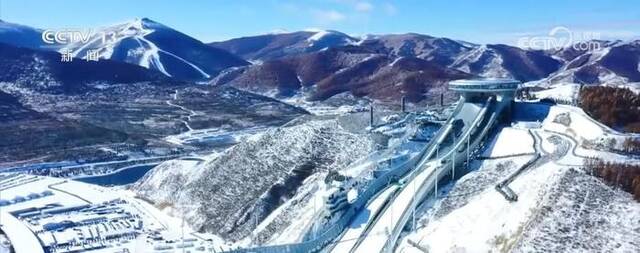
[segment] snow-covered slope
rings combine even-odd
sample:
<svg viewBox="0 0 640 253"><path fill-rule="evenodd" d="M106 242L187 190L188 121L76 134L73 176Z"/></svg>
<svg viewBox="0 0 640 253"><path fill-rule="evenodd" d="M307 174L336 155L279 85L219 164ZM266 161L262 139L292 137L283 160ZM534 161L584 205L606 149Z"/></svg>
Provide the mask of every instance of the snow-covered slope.
<svg viewBox="0 0 640 253"><path fill-rule="evenodd" d="M417 230L407 233L395 252L598 252L638 252L640 245L636 242L640 235L640 203L636 202L630 194L607 185L582 169L585 157L598 157L606 160L627 163L636 163L640 161L609 152L589 149L584 144L604 137L619 138L626 137L592 120L579 109L568 106L523 105L516 106L517 120L542 120L541 124L516 124L512 127L502 129L485 152L486 159L473 162L472 167L479 168L460 179L449 193L437 203L435 208L421 218ZM497 184L511 175L515 175L508 187L519 197L513 202L507 201L495 188ZM529 152L534 149L542 156L518 174L514 174L533 157ZM503 158L506 154L514 157Z"/></svg>
<svg viewBox="0 0 640 253"><path fill-rule="evenodd" d="M502 77L513 78L522 81L527 81L538 80L547 76L561 67L561 62L547 55L545 52L537 50L526 50L506 45L498 44L494 45L490 44L476 47L471 50L457 55L455 61L448 66L457 69L473 74L485 77Z"/></svg>
<svg viewBox="0 0 640 253"><path fill-rule="evenodd" d="M537 84L541 86L549 86L554 84L563 82L587 84L622 85L631 82L640 82L640 70L638 67L640 63L640 40L626 42L618 41L591 41L592 45L589 49L581 50L577 50L571 47L552 52L555 58L563 61L563 67L545 78L535 82Z"/></svg>
<svg viewBox="0 0 640 253"><path fill-rule="evenodd" d="M89 43L78 42L64 47L60 51L71 50L76 58L86 58L90 50L98 50L100 58L126 62L157 70L168 76L185 80L201 80L210 79L226 68L247 65L247 62L224 50L208 46L197 40L164 25L146 18L142 18L121 24L103 28L97 32L89 39Z"/></svg>
<svg viewBox="0 0 640 253"><path fill-rule="evenodd" d="M4 43L15 46L20 47L25 47L35 49L41 48L44 44L44 43L41 37L41 31L37 29L31 27L7 22L0 20L0 43Z"/></svg>
<svg viewBox="0 0 640 253"><path fill-rule="evenodd" d="M400 57L417 57L432 62L441 66L446 66L452 64L458 56L466 53L479 46L474 44L462 41L458 41L447 38L439 37L435 37L427 35L414 33L408 33L404 34L369 35L357 44L371 49L377 52L383 52L391 56Z"/></svg>
<svg viewBox="0 0 640 253"><path fill-rule="evenodd" d="M286 216L269 218L271 224L264 229L263 242L270 240L274 233L279 233L291 223L289 207L279 208L288 200L300 192L309 191L308 184L302 182L309 178L322 179L315 173L326 173L344 168L349 164L372 151L374 145L372 139L366 135L354 133L344 130L336 120L308 121L294 126L268 130L264 134L248 139L223 153L197 165L183 162L168 162L150 171L134 188L140 194L160 204L164 203L173 206L183 213L191 226L199 230L216 234L230 241L238 241L250 235L251 231L277 209ZM289 206L298 204L289 202Z"/></svg>
<svg viewBox="0 0 640 253"><path fill-rule="evenodd" d="M303 53L317 52L328 48L353 44L359 41L355 38L351 37L346 34L337 31L327 30L308 30L296 32L260 35L238 38L225 41L209 43L210 46L223 49L240 56L247 60L260 62L267 60L271 60L282 57L291 56Z"/></svg>

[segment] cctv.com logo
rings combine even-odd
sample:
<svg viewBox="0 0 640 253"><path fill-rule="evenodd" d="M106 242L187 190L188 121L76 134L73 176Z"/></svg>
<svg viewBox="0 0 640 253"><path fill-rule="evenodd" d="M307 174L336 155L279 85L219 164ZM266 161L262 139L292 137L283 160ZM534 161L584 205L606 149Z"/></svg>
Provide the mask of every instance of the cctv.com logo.
<svg viewBox="0 0 640 253"><path fill-rule="evenodd" d="M78 43L85 44L89 43L92 40L99 36L98 39L103 43L108 43L116 41L116 32L105 32L101 31L97 33L90 29L80 30L82 29L49 29L42 32L41 36L44 43L52 46L57 45L61 45L74 44Z"/></svg>
<svg viewBox="0 0 640 253"><path fill-rule="evenodd" d="M547 50L552 49L559 50L571 47L577 50L585 51L598 50L601 48L601 44L596 41L600 39L600 33L594 32L574 32L566 27L560 26L552 28L547 36L527 36L519 38L517 43L518 47L524 48L541 49Z"/></svg>

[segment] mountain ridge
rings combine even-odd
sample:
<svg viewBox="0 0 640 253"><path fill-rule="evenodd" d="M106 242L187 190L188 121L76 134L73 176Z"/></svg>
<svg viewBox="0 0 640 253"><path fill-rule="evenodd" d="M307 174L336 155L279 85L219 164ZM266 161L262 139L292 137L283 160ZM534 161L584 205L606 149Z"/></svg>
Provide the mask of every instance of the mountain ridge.
<svg viewBox="0 0 640 253"><path fill-rule="evenodd" d="M353 36L334 30L309 30L248 36L222 41L204 43L170 27L147 18L136 18L131 21L101 28L100 32L112 32L116 34L114 41L104 43L94 36L88 44L71 44L60 50L71 50L75 56L82 57L89 50L99 50L101 58L130 63L154 70L174 79L218 85L226 84L273 97L288 97L301 94L310 100L323 100L342 93L384 101L397 100L404 95L415 103L447 91L444 87L448 81L459 78L494 77L515 79L533 85L549 86L556 83L577 83L597 85L621 84L640 81L639 59L640 55L640 43L621 41L601 41L602 50L577 50L569 47L558 50L541 50L521 48L503 44L477 44L459 40L416 33L384 34L371 34L364 36ZM0 26L0 33L9 31L7 27L22 28L26 26L3 22ZM32 27L29 34L32 38L38 30ZM408 67L409 62L424 69ZM391 68L393 62L406 63ZM20 40L15 40L13 44L20 44Z"/></svg>

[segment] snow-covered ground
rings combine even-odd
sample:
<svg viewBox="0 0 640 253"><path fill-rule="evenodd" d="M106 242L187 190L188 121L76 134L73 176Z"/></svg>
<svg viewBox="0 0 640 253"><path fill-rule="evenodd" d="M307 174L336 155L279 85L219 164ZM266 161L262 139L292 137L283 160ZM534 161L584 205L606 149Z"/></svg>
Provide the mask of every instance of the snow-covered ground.
<svg viewBox="0 0 640 253"><path fill-rule="evenodd" d="M533 145L534 145L534 141L527 131L528 130L509 127L505 127L497 137L492 140L487 149L483 152L483 156L488 157L497 157L523 154L532 153L535 151ZM515 143L518 145L509 145Z"/></svg>
<svg viewBox="0 0 640 253"><path fill-rule="evenodd" d="M175 161L165 163L155 168L133 187L136 192L152 200L158 205L172 206L179 210L196 229L220 236L235 246L242 246L291 243L300 241L322 209L324 201L323 194L327 189L325 179L329 173L342 170L371 153L375 143L368 134L349 131L343 127L343 123L333 119L308 119L283 127L269 129L261 133L244 139L238 144L216 156L199 163ZM190 207L184 204L195 205Z"/></svg>
<svg viewBox="0 0 640 253"><path fill-rule="evenodd" d="M367 137L349 131L341 121L311 120L243 138L235 148L195 159L187 158L164 162L143 180L143 184L130 188L106 188L63 179L22 175L17 177L0 178L0 198L2 223L8 239L17 242L15 248L33 247L27 238L49 245L62 242L81 244L94 245L87 240L96 232L108 233L97 225L87 225L55 231L38 232L48 223L59 223L69 219L78 222L98 217L89 212L77 211L35 218L20 218L16 211L53 204L75 208L115 208L101 217L119 220L126 213L134 214L133 221L119 222L113 231L123 236L95 253L127 249L133 252L146 252L154 248L163 252L177 251L181 243L193 250L296 243L320 228L317 223L325 214L325 202L333 187L328 179L333 172L354 180L365 180L379 161L389 157L414 154L425 143L410 141L416 132L409 117L390 117L388 122L371 129L373 133L391 136L385 149L372 150L373 142ZM464 176L443 196L436 200L429 200L429 211L420 206L416 230L402 233L395 252L594 252L638 252L640 233L640 204L634 201L629 194L612 188L582 171L581 166L585 157L599 157L607 160L640 163L631 157L599 149L592 143L608 143L607 139L623 140L627 135L608 128L591 119L580 109L562 104L543 109L524 106L515 113L534 112L545 117L516 122L500 130L496 136L488 141L479 159L471 163L472 172ZM233 189L207 188L222 177L226 186L231 186L230 178L240 178L243 186L258 184L247 174L256 172L237 168L259 169L271 162L264 170L273 173L275 168L283 167L280 177L254 194L263 202L235 200L207 207L227 208L239 204L242 214L229 213L228 217L242 223L234 228L249 231L241 238L223 238L225 222L220 223L220 233L195 233L220 215L208 217L201 207L205 201L198 196L202 191L209 201L241 196L225 192ZM340 252L359 243L369 244L384 243L388 228L366 231L368 222L385 209L384 202L396 189L388 188L366 206L365 210L359 214L331 250ZM294 192L277 196L271 189L298 176L288 170L311 154L313 158L321 154L335 161L305 177ZM494 188L497 184L515 172L532 158L535 152L542 155L538 162L523 170L508 186L518 197L518 201L510 202ZM284 153L300 158L288 160L275 160ZM394 214L380 219L389 224L400 215ZM144 229L126 228L125 224L135 225L139 219ZM319 140L332 145L320 150ZM238 152L255 156L247 161ZM212 197L211 192L219 190L219 197ZM150 199L155 203L142 200L138 194ZM270 203L272 195L282 199ZM410 200L410 194L398 198ZM181 241L183 227L186 240ZM35 192L41 197L28 197ZM262 213L261 208L274 208Z"/></svg>
<svg viewBox="0 0 640 253"><path fill-rule="evenodd" d="M324 116L329 115L343 115L354 112L359 112L368 110L369 101L361 98L357 98L353 95L341 94L334 97L333 100L345 100L342 102L337 103L327 102L318 102L308 101L304 93L298 93L295 95L281 100L281 101L304 109L314 115ZM270 97L274 97L276 93L275 89L272 94L265 94Z"/></svg>
<svg viewBox="0 0 640 253"><path fill-rule="evenodd" d="M197 236L187 225L183 230L180 220L167 215L143 200L138 198L131 192L123 189L107 188L66 179L16 174L0 174L0 223L3 231L17 253L48 252L72 252L80 250L84 252L150 252L154 249L164 249L167 253L179 249L183 245L190 250L220 249L220 240L207 241Z"/></svg>
<svg viewBox="0 0 640 253"><path fill-rule="evenodd" d="M559 82L547 85L541 84L537 81L533 81L524 84L525 87L546 87L548 88L538 91L532 92L536 97L538 99L543 99L547 98L549 99L569 102L578 101L581 84L568 82ZM626 81L621 84L602 84L606 86L622 88L628 88L632 91L636 93L640 93L640 83L636 82L628 82Z"/></svg>
<svg viewBox="0 0 640 253"><path fill-rule="evenodd" d="M565 105L557 105L551 107L547 116L542 123L544 129L548 131L564 134L575 139L577 141L579 148L586 148L590 150L594 149L599 151L598 154L606 156L604 158L612 157L610 153L602 150L608 150L613 149L622 150L625 139L631 136L638 137L638 134L624 134L610 128L588 116L582 109L576 107ZM624 156L615 156L614 154L613 158L624 159ZM590 156L591 151L585 150L585 155Z"/></svg>
<svg viewBox="0 0 640 253"><path fill-rule="evenodd" d="M387 200L398 190L398 186L394 185L384 190L366 206L365 210L361 211L354 219L345 232L335 245L331 252L348 252L355 247L361 238L366 235L367 225L374 219L377 214L381 212Z"/></svg>
<svg viewBox="0 0 640 253"><path fill-rule="evenodd" d="M552 88L539 91L534 93L538 99L542 99L546 98L567 101L577 100L580 88L580 84L572 83L558 83L560 84L555 84Z"/></svg>
<svg viewBox="0 0 640 253"><path fill-rule="evenodd" d="M640 248L640 204L627 193L604 184L601 180L585 173L581 167L584 157L600 157L604 159L638 163L630 157L592 149L583 144L606 138L623 138L627 136L607 128L591 119L580 109L569 106L552 106L540 124L515 123L513 127L503 128L484 152L483 156L492 157L529 153L535 150L542 155L538 162L527 168L508 185L518 196L518 201L510 202L494 189L498 182L510 175L530 159L530 155L474 161L471 166L479 169L466 175L458 181L448 196L438 203L435 208L421 219L417 230L409 232L396 247L397 252L638 252ZM538 140L535 146L533 137L526 132L530 129Z"/></svg>

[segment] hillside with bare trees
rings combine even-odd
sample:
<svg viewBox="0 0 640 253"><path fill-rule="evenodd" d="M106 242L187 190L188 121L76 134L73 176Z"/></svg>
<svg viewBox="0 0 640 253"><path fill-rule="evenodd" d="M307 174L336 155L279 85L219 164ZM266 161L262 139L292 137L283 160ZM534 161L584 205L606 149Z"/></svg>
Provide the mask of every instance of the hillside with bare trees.
<svg viewBox="0 0 640 253"><path fill-rule="evenodd" d="M623 130L627 132L631 132L640 133L640 96L627 88L621 88L601 86L591 86L585 87L581 90L579 99L580 105L590 116L612 128Z"/></svg>
<svg viewBox="0 0 640 253"><path fill-rule="evenodd" d="M608 162L598 159L590 159L585 162L585 165L591 173L603 179L608 184L614 187L619 188L632 194L636 200L640 201L640 166L626 163L616 163Z"/></svg>

